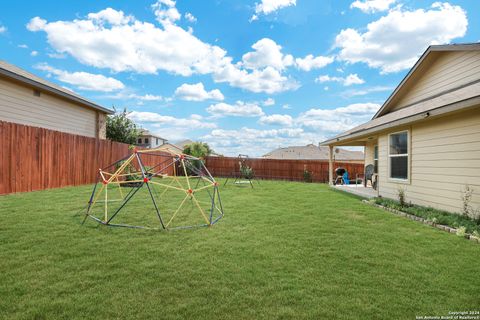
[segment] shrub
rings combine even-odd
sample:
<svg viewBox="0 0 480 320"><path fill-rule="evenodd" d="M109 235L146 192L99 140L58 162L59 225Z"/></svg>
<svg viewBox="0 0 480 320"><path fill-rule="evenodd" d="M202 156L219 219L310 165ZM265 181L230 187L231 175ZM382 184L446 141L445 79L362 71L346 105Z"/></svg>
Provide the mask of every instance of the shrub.
<svg viewBox="0 0 480 320"><path fill-rule="evenodd" d="M242 165L240 169L241 175L246 179L252 179L254 174L253 169L250 167L246 165Z"/></svg>
<svg viewBox="0 0 480 320"><path fill-rule="evenodd" d="M140 180L141 178L138 174L134 173L138 170L134 167L131 163L125 167L124 172L126 174L125 179L127 181L131 181ZM116 171L117 170L124 164L125 160L117 163L115 167L116 167Z"/></svg>
<svg viewBox="0 0 480 320"><path fill-rule="evenodd" d="M303 175L304 182L308 182L308 183L312 182L312 172L311 172L307 170L306 166L304 166Z"/></svg>
<svg viewBox="0 0 480 320"><path fill-rule="evenodd" d="M463 191L462 198L463 207L462 210L462 214L468 217L471 210L471 208L470 204L473 193L473 189L468 185L466 185Z"/></svg>
<svg viewBox="0 0 480 320"><path fill-rule="evenodd" d="M474 231L473 231L472 235L478 240L480 240L480 232L476 230Z"/></svg>
<svg viewBox="0 0 480 320"><path fill-rule="evenodd" d="M383 198L375 198L375 203L386 207L402 211L431 221L435 224L445 225L456 228L462 226L466 228L466 232L471 233L474 231L480 232L480 224L478 220L474 220L467 216L462 215L436 209L429 207L418 206L418 205L401 206L399 201Z"/></svg>
<svg viewBox="0 0 480 320"><path fill-rule="evenodd" d="M462 226L458 228L456 234L456 235L461 237L465 237L466 231L466 227Z"/></svg>
<svg viewBox="0 0 480 320"><path fill-rule="evenodd" d="M405 197L405 189L401 187L399 187L398 190L398 200L401 207L405 207L406 206Z"/></svg>

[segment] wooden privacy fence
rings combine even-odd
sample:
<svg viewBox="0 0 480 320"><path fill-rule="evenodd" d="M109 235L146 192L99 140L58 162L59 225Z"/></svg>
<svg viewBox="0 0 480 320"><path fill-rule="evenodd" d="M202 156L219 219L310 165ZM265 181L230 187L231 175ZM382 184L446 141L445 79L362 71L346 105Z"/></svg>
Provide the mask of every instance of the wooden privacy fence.
<svg viewBox="0 0 480 320"><path fill-rule="evenodd" d="M40 128L0 121L0 194L4 194L87 184L96 182L99 168L103 168L126 156L132 152L127 144L120 143L76 135ZM159 157L147 156L142 158L145 165L151 166L159 162ZM173 174L173 168L169 167L168 173Z"/></svg>
<svg viewBox="0 0 480 320"><path fill-rule="evenodd" d="M272 179L298 181L304 181L303 173L305 169L312 173L312 180L315 182L328 182L328 175L329 165L328 161L322 160L294 160L272 159L252 158L247 160L247 165L251 166L254 171L257 178L266 179ZM228 177L239 171L239 159L235 157L207 157L206 162L207 167L213 176ZM364 164L358 163L351 163L335 162L333 168L342 167L347 170L352 181L356 174L364 172Z"/></svg>

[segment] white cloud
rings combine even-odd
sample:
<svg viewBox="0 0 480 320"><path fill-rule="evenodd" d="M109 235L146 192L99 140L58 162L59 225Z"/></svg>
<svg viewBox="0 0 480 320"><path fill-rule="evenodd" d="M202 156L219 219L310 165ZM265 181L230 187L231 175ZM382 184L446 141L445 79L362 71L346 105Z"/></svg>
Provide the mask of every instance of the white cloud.
<svg viewBox="0 0 480 320"><path fill-rule="evenodd" d="M114 25L120 25L125 24L133 20L133 16L125 16L125 15L122 11L118 11L111 8L107 8L107 9L102 10L97 13L92 13L88 14L88 18L101 24L106 23L108 23Z"/></svg>
<svg viewBox="0 0 480 320"><path fill-rule="evenodd" d="M151 6L156 17L157 21L161 23L162 25L167 26L173 24L182 17L181 15L175 6L175 1L169 0L160 0Z"/></svg>
<svg viewBox="0 0 480 320"><path fill-rule="evenodd" d="M341 83L345 86L349 86L355 84L362 84L366 82L362 79L356 74L351 74L345 77L332 77L328 75L322 75L316 78L315 82L319 83L332 82L337 82Z"/></svg>
<svg viewBox="0 0 480 320"><path fill-rule="evenodd" d="M52 67L46 64L40 64L36 66L37 69L45 71L56 76L57 79L61 81L72 85L80 89L85 90L94 91L109 92L119 90L125 87L123 83L113 78L104 76L99 74L93 74L85 72L73 72L73 73L58 69Z"/></svg>
<svg viewBox="0 0 480 320"><path fill-rule="evenodd" d="M227 82L232 86L242 88L257 93L264 92L269 94L298 89L300 85L295 81L288 77L281 74L281 72L274 68L269 66L261 70L256 69L249 73L245 70L231 64L228 65L217 73L215 73L213 77L216 82Z"/></svg>
<svg viewBox="0 0 480 320"><path fill-rule="evenodd" d="M263 38L251 46L255 51L244 54L242 58L243 65L248 69L256 69L268 67L272 67L278 70L282 70L294 63L293 56L289 55L284 55L281 51L282 47L272 40L268 38Z"/></svg>
<svg viewBox="0 0 480 320"><path fill-rule="evenodd" d="M225 103L219 103L211 105L206 110L215 117L233 116L242 117L258 117L264 115L263 110L257 104L253 103L247 103L240 101L238 101L233 105Z"/></svg>
<svg viewBox="0 0 480 320"><path fill-rule="evenodd" d="M131 94L130 93L129 98L131 98L143 101L162 101L164 98L162 96L149 94L139 95L135 94Z"/></svg>
<svg viewBox="0 0 480 320"><path fill-rule="evenodd" d="M341 31L336 37L335 46L340 48L338 58L349 63L355 63L362 62L373 68L379 68L384 73L395 72L409 68L415 63L419 56L429 45L450 43L453 39L462 37L466 34L468 22L466 13L461 7L445 3L435 2L429 10L419 9L412 11L405 11L400 7L393 9L385 16L373 22L368 24L365 32L349 28Z"/></svg>
<svg viewBox="0 0 480 320"><path fill-rule="evenodd" d="M127 100L138 100L139 104L142 104L142 102L155 101L167 101L167 98L165 98L159 95L151 94L143 94L143 95L135 93L129 93L128 90L124 90L111 95L107 95L103 97L110 99Z"/></svg>
<svg viewBox="0 0 480 320"><path fill-rule="evenodd" d="M373 93L387 91L391 91L396 87L388 86L372 86L374 87L358 89L353 90L345 91L341 94L347 97L360 96L364 96L368 94Z"/></svg>
<svg viewBox="0 0 480 320"><path fill-rule="evenodd" d="M249 63L257 63L258 69L248 70L242 67L242 63L234 63L225 50L217 46L206 43L194 36L191 29L186 30L174 24L179 18L176 14L175 1L163 0L155 3L152 7L157 18L161 24L160 28L151 23L139 21L131 16L126 17L123 12L110 9L87 15L87 19L77 19L70 21L61 21L49 22L39 17L33 17L27 25L28 31L44 31L47 35L47 41L57 53L70 55L83 64L99 68L107 68L115 72L131 71L139 73L154 74L161 70L178 75L189 76L196 74L211 74L215 82L227 83L232 86L255 92L275 93L298 88L298 83L283 74L277 69L270 66L262 67L261 57L257 56L257 62L252 56ZM290 57L286 56L282 63L288 66Z"/></svg>
<svg viewBox="0 0 480 320"><path fill-rule="evenodd" d="M320 56L314 57L311 53L304 58L299 58L295 59L296 64L298 68L304 71L309 71L313 69L317 69L322 68L326 66L334 61L334 57Z"/></svg>
<svg viewBox="0 0 480 320"><path fill-rule="evenodd" d="M189 101L193 101L216 100L220 100L218 101L224 100L224 96L219 89L215 89L210 91L206 91L204 87L203 83L200 82L196 84L183 84L175 90L175 95L181 99Z"/></svg>
<svg viewBox="0 0 480 320"><path fill-rule="evenodd" d="M151 112L143 112L133 111L128 114L128 118L129 118L136 122L141 123L152 123L160 126L169 127L182 127L186 129L196 128L201 129L208 129L217 128L216 124L209 122L205 122L197 117L185 118L178 118L170 116L162 115L157 113Z"/></svg>
<svg viewBox="0 0 480 320"><path fill-rule="evenodd" d="M293 118L289 115L275 114L271 115L262 116L259 120L259 123L265 125L274 125L287 126L291 126L293 122Z"/></svg>
<svg viewBox="0 0 480 320"><path fill-rule="evenodd" d="M32 31L46 31L49 44L58 52L69 54L84 64L100 68L109 68L115 72L130 71L153 74L161 70L185 76L189 76L195 73L208 73L214 70L224 57L226 52L220 48L211 46L202 42L184 29L174 25L168 25L164 29L160 29L149 23L136 20L125 24L111 26L100 24L95 20L82 20L47 22L37 17L31 20L27 27Z"/></svg>
<svg viewBox="0 0 480 320"><path fill-rule="evenodd" d="M380 11L385 11L389 9L391 5L395 3L397 1L395 0L357 0L352 3L351 2L350 8L356 8L361 10L362 12L367 13L372 13Z"/></svg>
<svg viewBox="0 0 480 320"><path fill-rule="evenodd" d="M184 16L186 20L192 23L195 23L197 20L195 16L193 16L190 12L186 12Z"/></svg>
<svg viewBox="0 0 480 320"><path fill-rule="evenodd" d="M29 31L35 32L43 30L46 27L47 21L37 16L37 17L32 18L26 26Z"/></svg>
<svg viewBox="0 0 480 320"><path fill-rule="evenodd" d="M24 44L20 44L19 46L18 44L18 47L24 49L28 49L28 45Z"/></svg>
<svg viewBox="0 0 480 320"><path fill-rule="evenodd" d="M33 51L30 52L30 55L34 57L38 55L38 51L33 50Z"/></svg>
<svg viewBox="0 0 480 320"><path fill-rule="evenodd" d="M256 3L255 8L255 12L257 15L260 14L268 15L282 8L290 6L295 6L296 4L296 0L261 0L261 2L260 3Z"/></svg>
<svg viewBox="0 0 480 320"><path fill-rule="evenodd" d="M295 119L295 123L300 126L318 130L319 131L325 133L338 133L352 128L371 119L371 118L380 107L380 104L368 103L358 103L334 109L324 109L316 108L308 110Z"/></svg>
<svg viewBox="0 0 480 320"><path fill-rule="evenodd" d="M47 54L50 58L59 59L65 59L66 57L66 55L61 53L47 53Z"/></svg>
<svg viewBox="0 0 480 320"><path fill-rule="evenodd" d="M270 97L268 98L262 102L263 106L271 106L275 105L275 100L272 98Z"/></svg>
<svg viewBox="0 0 480 320"><path fill-rule="evenodd" d="M276 148L292 145L305 145L311 143L316 144L340 132L351 128L369 120L381 105L372 103L359 103L333 109L312 108L294 118L288 115L280 115L262 116L258 121L263 124L270 124L280 126L280 128L264 130L245 127L238 129L228 130L218 128L201 138L207 142L219 152L229 155L233 155L241 153L247 153L252 156L258 156L266 153Z"/></svg>
<svg viewBox="0 0 480 320"><path fill-rule="evenodd" d="M0 34L5 33L7 30L8 29L4 26L0 25Z"/></svg>
<svg viewBox="0 0 480 320"><path fill-rule="evenodd" d="M234 155L243 154L247 153L251 156L260 156L272 150L281 146L292 145L303 145L317 141L322 138L317 134L304 132L302 128L282 128L278 129L262 130L245 127L235 130L216 129L201 138L212 146L214 150L220 153L233 156Z"/></svg>

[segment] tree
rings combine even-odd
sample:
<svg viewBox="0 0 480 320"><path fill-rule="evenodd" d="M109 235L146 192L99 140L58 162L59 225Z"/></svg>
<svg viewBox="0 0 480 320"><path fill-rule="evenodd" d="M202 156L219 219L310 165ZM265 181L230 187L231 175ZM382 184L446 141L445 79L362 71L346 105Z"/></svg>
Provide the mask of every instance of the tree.
<svg viewBox="0 0 480 320"><path fill-rule="evenodd" d="M213 153L212 149L210 147L207 143L199 142L194 142L184 146L183 154L187 154L198 158L204 158L209 155Z"/></svg>
<svg viewBox="0 0 480 320"><path fill-rule="evenodd" d="M201 165L202 162L204 162L204 158L209 155L213 153L212 149L210 147L207 143L199 142L193 142L189 144L184 146L183 154L187 154L193 156L200 159L201 160L191 160L190 163L196 168L191 168L187 167L187 170L190 175L192 174L196 174L194 171L200 170L202 166Z"/></svg>
<svg viewBox="0 0 480 320"><path fill-rule="evenodd" d="M138 138L140 133L138 129L136 124L132 120L127 117L128 113L126 108L121 112L117 112L113 115L108 116L106 120L106 133L107 139L123 143L130 144L135 144Z"/></svg>

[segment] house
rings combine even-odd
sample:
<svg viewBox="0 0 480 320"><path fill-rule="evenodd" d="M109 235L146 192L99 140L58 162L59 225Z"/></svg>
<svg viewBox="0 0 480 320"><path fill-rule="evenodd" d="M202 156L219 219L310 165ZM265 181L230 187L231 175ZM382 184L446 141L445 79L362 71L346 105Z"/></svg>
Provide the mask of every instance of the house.
<svg viewBox="0 0 480 320"><path fill-rule="evenodd" d="M172 152L181 153L179 154L183 153L183 148L178 147L176 144L172 144L167 142L167 143L164 144L164 146L169 148Z"/></svg>
<svg viewBox="0 0 480 320"><path fill-rule="evenodd" d="M34 75L16 66L0 60L0 120L15 123L44 128L90 137L106 139L106 116L114 112L97 104L73 92Z"/></svg>
<svg viewBox="0 0 480 320"><path fill-rule="evenodd" d="M138 137L136 145L141 147L148 148L155 148L165 144L169 141L168 140L161 137L152 133L145 129L141 129L139 137Z"/></svg>
<svg viewBox="0 0 480 320"><path fill-rule="evenodd" d="M189 139L185 139L187 140L183 140L176 143L174 144L183 151L183 150L185 147L185 146L190 144L194 142L195 141L193 141Z"/></svg>
<svg viewBox="0 0 480 320"><path fill-rule="evenodd" d="M262 156L262 158L271 159L283 159L294 160L298 159L305 160L323 160L327 161L329 158L329 148L326 146L317 146L313 144L310 144L305 146L293 146L276 149ZM364 163L364 155L362 151L352 151L341 148L337 148L334 153L334 160L336 161L354 163Z"/></svg>
<svg viewBox="0 0 480 320"><path fill-rule="evenodd" d="M463 205L462 199L467 185L474 190L470 205L480 209L480 44L459 44L457 45L435 45L428 48L370 121L321 143L330 148L330 184L333 179L333 148L340 146L365 146L365 165L374 164L376 168L378 185L375 195L394 199L398 199L399 191L403 189L407 202L460 213Z"/></svg>

